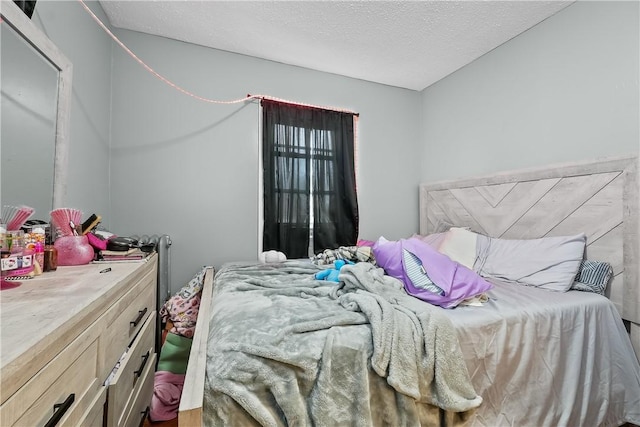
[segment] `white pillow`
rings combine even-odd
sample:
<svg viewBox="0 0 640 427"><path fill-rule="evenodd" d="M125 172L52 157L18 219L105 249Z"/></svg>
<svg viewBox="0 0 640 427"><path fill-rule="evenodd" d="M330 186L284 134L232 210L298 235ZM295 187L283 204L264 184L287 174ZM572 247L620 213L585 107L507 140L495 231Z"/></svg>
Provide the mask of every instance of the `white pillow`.
<svg viewBox="0 0 640 427"><path fill-rule="evenodd" d="M453 227L445 234L447 234L443 241L440 245L438 249L439 252L446 255L451 259L472 270L476 259L476 250L477 234L463 228Z"/></svg>
<svg viewBox="0 0 640 427"><path fill-rule="evenodd" d="M583 259L586 242L585 233L571 236L557 236L534 239L503 239L478 236L478 265L476 269L477 273L486 278L494 278L555 291L564 292L570 289Z"/></svg>

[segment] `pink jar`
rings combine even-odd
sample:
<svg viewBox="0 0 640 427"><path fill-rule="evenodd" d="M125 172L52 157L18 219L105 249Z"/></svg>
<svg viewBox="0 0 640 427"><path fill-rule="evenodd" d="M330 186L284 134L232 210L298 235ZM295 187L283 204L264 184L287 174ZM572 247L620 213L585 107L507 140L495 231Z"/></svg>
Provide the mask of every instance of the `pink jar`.
<svg viewBox="0 0 640 427"><path fill-rule="evenodd" d="M1 240L0 277L21 276L28 276L34 271L34 250L26 248L24 240L24 234L22 230L16 231L2 231Z"/></svg>
<svg viewBox="0 0 640 427"><path fill-rule="evenodd" d="M54 246L58 251L57 262L58 266L63 266L82 265L90 263L94 258L94 251L92 246L90 245L86 236L62 236L55 239Z"/></svg>

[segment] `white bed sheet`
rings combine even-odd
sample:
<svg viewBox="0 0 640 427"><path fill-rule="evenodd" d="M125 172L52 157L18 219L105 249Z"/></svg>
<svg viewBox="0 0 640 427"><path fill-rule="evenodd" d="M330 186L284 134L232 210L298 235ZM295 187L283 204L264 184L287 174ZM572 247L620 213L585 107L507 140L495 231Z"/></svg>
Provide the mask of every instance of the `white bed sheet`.
<svg viewBox="0 0 640 427"><path fill-rule="evenodd" d="M623 323L614 305L606 297L586 292L572 291L561 293L516 284L494 283L496 287L489 292L490 301L481 307L461 307L445 311L455 325L474 387L484 401L470 422L471 426L613 426L630 422L640 425L640 368Z"/></svg>

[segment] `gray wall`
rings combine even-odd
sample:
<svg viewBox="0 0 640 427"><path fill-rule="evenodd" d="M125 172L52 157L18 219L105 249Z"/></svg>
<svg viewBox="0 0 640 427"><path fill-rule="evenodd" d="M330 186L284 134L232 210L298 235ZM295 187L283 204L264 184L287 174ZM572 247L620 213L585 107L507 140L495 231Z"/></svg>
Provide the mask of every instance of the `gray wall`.
<svg viewBox="0 0 640 427"><path fill-rule="evenodd" d="M73 64L72 101L70 116L70 142L68 180L66 206L81 209L87 217L92 213L102 214L106 225L110 224L109 149L110 120L111 78L111 42L105 32L98 27L77 1L38 1L32 21L50 38ZM103 21L108 21L101 8L95 1L86 2Z"/></svg>
<svg viewBox="0 0 640 427"><path fill-rule="evenodd" d="M640 38L638 2L607 2L578 1L545 21L421 92L424 114L421 118L423 147L421 180L425 182L563 162L639 153L639 42Z"/></svg>
<svg viewBox="0 0 640 427"><path fill-rule="evenodd" d="M172 288L179 289L203 264L218 266L227 261L256 259L258 250L259 134L259 104L254 102L231 105L208 104L180 93L152 76L124 52L114 50L111 171L113 229L123 234L168 233L172 239ZM121 30L117 32L122 41L150 66L172 81L201 96L221 100L242 98L249 94L264 94L301 102L346 108L359 112L358 176L361 237L373 239L382 234L391 238L405 237L418 230L417 192L420 166L415 151L418 147L419 93L238 55L133 32Z"/></svg>

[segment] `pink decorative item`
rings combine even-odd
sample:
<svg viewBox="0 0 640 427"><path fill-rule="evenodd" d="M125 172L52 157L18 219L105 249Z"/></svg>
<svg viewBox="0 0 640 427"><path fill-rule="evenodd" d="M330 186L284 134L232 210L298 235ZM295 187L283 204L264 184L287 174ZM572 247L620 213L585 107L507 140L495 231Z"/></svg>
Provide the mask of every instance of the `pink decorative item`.
<svg viewBox="0 0 640 427"><path fill-rule="evenodd" d="M0 266L0 271L2 278L26 276L29 277L33 275L34 267L34 250L26 248L25 244L24 233L22 230L9 230L0 234L0 247L2 251Z"/></svg>
<svg viewBox="0 0 640 427"><path fill-rule="evenodd" d="M58 266L63 266L82 265L90 263L94 258L94 248L90 245L86 236L62 236L55 239L54 246L58 252Z"/></svg>
<svg viewBox="0 0 640 427"><path fill-rule="evenodd" d="M0 290L3 290L15 288L21 285L21 281L8 281L4 279L4 277L3 276L0 280Z"/></svg>
<svg viewBox="0 0 640 427"><path fill-rule="evenodd" d="M89 244L96 249L101 250L99 251L105 250L107 249L108 239L103 239L99 237L95 234L91 232L90 232L86 234Z"/></svg>
<svg viewBox="0 0 640 427"><path fill-rule="evenodd" d="M73 236L79 234L75 226L81 223L82 211L72 208L59 208L53 210L50 212L51 220L56 230L55 235L58 236Z"/></svg>
<svg viewBox="0 0 640 427"><path fill-rule="evenodd" d="M17 206L5 205L2 209L2 222L6 224L6 230L11 231L15 231L20 229L28 218L35 212L34 208L27 206Z"/></svg>

